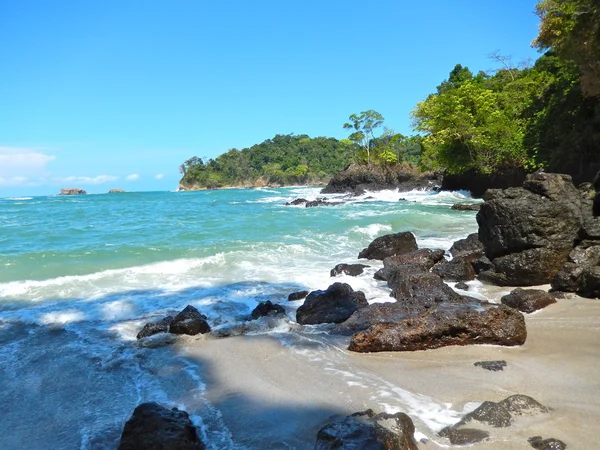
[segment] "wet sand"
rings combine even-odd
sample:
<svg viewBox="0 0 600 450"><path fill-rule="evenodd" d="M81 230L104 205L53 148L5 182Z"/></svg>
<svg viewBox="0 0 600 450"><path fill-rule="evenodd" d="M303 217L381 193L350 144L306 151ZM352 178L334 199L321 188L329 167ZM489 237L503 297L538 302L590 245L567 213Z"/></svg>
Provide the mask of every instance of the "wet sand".
<svg viewBox="0 0 600 450"><path fill-rule="evenodd" d="M561 300L541 311L526 316L528 335L526 343L520 347L478 346L452 347L416 352L358 354L345 350L349 338L335 338L321 334L276 333L270 336L241 336L219 339L191 339L179 342L181 349L202 367L200 376L206 383L206 397L220 413L235 442L252 449L310 449L314 447L316 433L334 414L347 414L371 408L376 411L404 411L414 420L420 440L419 448L430 449L448 447L448 441L436 435L443 426L457 422L461 415L486 400L499 401L513 394L527 394L552 409L551 413L517 419L510 428L492 430L492 440L471 446L476 449L532 449L526 439L536 435L560 439L573 449L597 449L600 418L600 301L575 297ZM482 360L506 360L504 371L492 372L472 364ZM496 297L508 289L491 288L487 294Z"/></svg>

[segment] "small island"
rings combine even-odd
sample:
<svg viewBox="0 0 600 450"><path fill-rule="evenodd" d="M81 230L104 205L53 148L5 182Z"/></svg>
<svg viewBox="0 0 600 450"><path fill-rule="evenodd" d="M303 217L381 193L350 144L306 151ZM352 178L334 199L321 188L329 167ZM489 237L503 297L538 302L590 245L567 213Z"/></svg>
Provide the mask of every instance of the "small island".
<svg viewBox="0 0 600 450"><path fill-rule="evenodd" d="M117 193L124 193L125 191L121 188L112 188L114 189L110 189L108 193L110 194Z"/></svg>
<svg viewBox="0 0 600 450"><path fill-rule="evenodd" d="M84 189L80 188L62 188L60 192L61 197L62 196L73 195L86 195L87 193Z"/></svg>

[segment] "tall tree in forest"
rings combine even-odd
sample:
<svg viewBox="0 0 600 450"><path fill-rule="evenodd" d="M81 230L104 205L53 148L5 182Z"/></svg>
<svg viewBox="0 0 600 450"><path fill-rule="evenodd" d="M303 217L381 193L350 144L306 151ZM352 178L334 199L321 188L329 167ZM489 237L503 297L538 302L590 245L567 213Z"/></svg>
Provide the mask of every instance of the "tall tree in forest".
<svg viewBox="0 0 600 450"><path fill-rule="evenodd" d="M349 137L349 139L357 144L363 149L365 150L367 157L367 164L370 164L370 154L374 144L375 137L374 130L383 124L384 118L381 114L373 110L368 110L360 113L359 115L353 114L349 116L349 121L343 125L343 129L355 130Z"/></svg>

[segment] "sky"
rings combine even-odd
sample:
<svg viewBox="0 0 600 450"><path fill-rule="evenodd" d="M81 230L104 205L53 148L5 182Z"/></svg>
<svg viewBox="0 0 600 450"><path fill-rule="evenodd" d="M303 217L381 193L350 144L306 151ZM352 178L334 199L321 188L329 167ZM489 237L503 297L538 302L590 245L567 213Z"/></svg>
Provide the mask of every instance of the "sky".
<svg viewBox="0 0 600 450"><path fill-rule="evenodd" d="M61 187L80 187L91 193L103 193L116 186L128 191L177 190L180 164L192 156L212 158L233 148L243 149L282 133L344 138L348 135L342 126L350 114L372 109L384 115L386 127L407 135L413 134L409 113L460 63L475 72L499 67L488 56L496 51L517 63L540 56L530 44L537 34L538 19L534 12L536 0L344 0L277 0L271 1L211 0L0 0L0 197L57 194Z"/></svg>

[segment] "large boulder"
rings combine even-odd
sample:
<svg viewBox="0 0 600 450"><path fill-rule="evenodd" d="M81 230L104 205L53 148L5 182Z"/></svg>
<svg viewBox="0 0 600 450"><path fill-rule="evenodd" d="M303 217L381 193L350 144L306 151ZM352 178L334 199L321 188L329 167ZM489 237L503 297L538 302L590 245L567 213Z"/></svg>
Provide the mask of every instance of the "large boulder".
<svg viewBox="0 0 600 450"><path fill-rule="evenodd" d="M567 260L563 265L560 270L552 281L552 288L557 291L574 292L586 297L598 297L600 295L594 287L596 285L594 273L600 265L600 240L597 245L592 245L588 243L579 245L572 250L569 255Z"/></svg>
<svg viewBox="0 0 600 450"><path fill-rule="evenodd" d="M123 430L118 450L163 450L167 449L190 450L203 450L205 446L198 436L197 432L191 421L187 412L175 408L169 409L155 403L143 403L136 407L131 417L126 423Z"/></svg>
<svg viewBox="0 0 600 450"><path fill-rule="evenodd" d="M377 238L369 244L369 246L361 251L358 256L359 260L361 258L383 260L388 257L398 255L402 255L418 249L415 237L411 232L400 232L398 233L385 235Z"/></svg>
<svg viewBox="0 0 600 450"><path fill-rule="evenodd" d="M296 319L299 324L308 325L324 323L340 323L348 319L353 313L361 308L369 306L363 291L354 291L350 285L338 282L331 285L326 291L320 290L311 292L306 298L305 302L297 310L296 315Z"/></svg>
<svg viewBox="0 0 600 450"><path fill-rule="evenodd" d="M403 413L390 414L384 413L376 414L371 410L365 411L336 419L319 430L317 437L316 450L418 450L414 437L415 427L410 417Z"/></svg>
<svg viewBox="0 0 600 450"><path fill-rule="evenodd" d="M556 299L551 295L545 291L532 289L524 290L526 289L517 288L509 294L502 297L501 299L501 303L525 313L530 313L546 307L551 304L556 303Z"/></svg>
<svg viewBox="0 0 600 450"><path fill-rule="evenodd" d="M572 183L570 176L566 175L537 172L527 176L522 188L511 188L504 190L488 190L484 197L485 201L477 215L477 221L479 225L479 237L485 249L485 254L494 265L494 270L481 272L482 279L499 284L521 286L549 283L557 274L567 258L579 236L585 213L582 209L582 196Z"/></svg>
<svg viewBox="0 0 600 450"><path fill-rule="evenodd" d="M403 351L422 350L452 345L487 344L512 346L524 344L527 335L524 318L520 312L503 305L496 307L491 306L476 308L468 308L458 303L444 303L418 316L401 320L378 323L353 335L348 350L360 352Z"/></svg>

